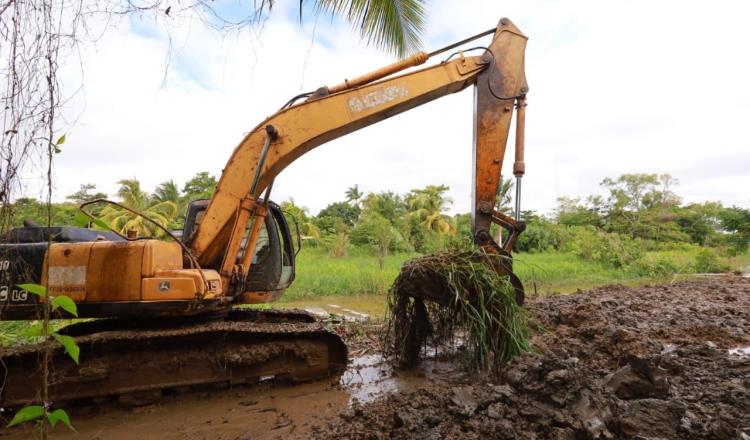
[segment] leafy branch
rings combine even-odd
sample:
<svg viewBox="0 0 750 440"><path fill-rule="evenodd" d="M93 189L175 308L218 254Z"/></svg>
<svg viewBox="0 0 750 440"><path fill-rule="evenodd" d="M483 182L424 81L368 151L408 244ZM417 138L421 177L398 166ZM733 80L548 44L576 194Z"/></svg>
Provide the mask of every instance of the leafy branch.
<svg viewBox="0 0 750 440"><path fill-rule="evenodd" d="M18 410L7 426L10 427L34 421L41 425L46 421L53 429L59 421L74 430L68 415L63 409L56 409L50 412L50 406L46 401L43 405L27 405ZM71 298L65 295L50 296L46 287L42 285L28 283L30 284L19 284L18 287L29 293L33 294L42 299L46 310L45 317L49 317L54 312L60 309L73 316L78 317L77 306ZM45 319L40 325L29 328L29 336L41 337L45 345L45 351L50 348L46 345L53 339L62 346L65 352L75 363L79 365L80 349L73 337L61 334L56 331L50 331L49 319Z"/></svg>

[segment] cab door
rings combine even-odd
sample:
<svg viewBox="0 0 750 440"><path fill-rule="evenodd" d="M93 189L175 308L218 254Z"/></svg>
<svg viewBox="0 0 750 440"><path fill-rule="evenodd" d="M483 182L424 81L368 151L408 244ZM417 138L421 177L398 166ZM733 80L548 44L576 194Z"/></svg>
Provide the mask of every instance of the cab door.
<svg viewBox="0 0 750 440"><path fill-rule="evenodd" d="M254 300L246 302L264 302L278 298L286 288L290 286L295 277L295 256L294 247L288 223L278 205L269 201L267 213L263 221L256 247L256 251L248 274L242 286L243 296ZM208 201L201 201L192 202L188 209L183 234L183 240L189 240L206 209ZM246 239L252 222L249 222L235 262L240 262L245 250Z"/></svg>

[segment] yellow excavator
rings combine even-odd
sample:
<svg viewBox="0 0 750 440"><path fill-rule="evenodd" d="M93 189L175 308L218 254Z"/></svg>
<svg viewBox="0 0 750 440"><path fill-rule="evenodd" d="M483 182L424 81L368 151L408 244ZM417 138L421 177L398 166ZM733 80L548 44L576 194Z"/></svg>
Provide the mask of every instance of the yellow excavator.
<svg viewBox="0 0 750 440"><path fill-rule="evenodd" d="M422 52L368 74L294 97L249 133L232 153L211 200L195 201L188 207L182 237L160 240L85 228L25 226L8 231L0 244L0 320L33 320L42 317L45 300L18 287L29 282L46 286L49 296L65 294L76 302L80 318L106 318L70 324L59 332L75 337L80 350L80 366L58 349L52 353L49 400L101 399L169 392L197 385L252 383L272 378L296 382L325 377L346 368L347 352L342 340L307 313L233 307L275 301L293 281L300 233L293 234L278 205L270 201L274 180L290 163L321 144L441 97L474 86L473 234L476 245L488 252L506 256L497 267L498 276L508 276L516 291L517 302L523 302L523 287L512 271L510 252L524 225L519 219L520 179L524 173L523 144L527 86L524 69L526 38L509 19L501 19L497 27L430 53ZM0 357L0 407L39 402L41 345L3 348ZM495 211L500 174L514 112L516 117L514 174L517 178L516 218ZM490 45L448 53L474 39L493 34ZM508 231L502 244L495 243L489 231L494 222ZM440 63L399 74L440 54L447 54ZM58 310L56 318L71 317ZM80 210L88 214L87 203Z"/></svg>

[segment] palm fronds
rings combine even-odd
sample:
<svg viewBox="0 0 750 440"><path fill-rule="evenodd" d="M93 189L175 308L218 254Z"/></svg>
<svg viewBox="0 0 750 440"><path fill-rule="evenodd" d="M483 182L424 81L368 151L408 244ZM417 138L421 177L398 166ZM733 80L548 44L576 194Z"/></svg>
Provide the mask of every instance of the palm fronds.
<svg viewBox="0 0 750 440"><path fill-rule="evenodd" d="M368 43L393 53L400 57L404 57L420 49L425 17L424 0L317 0L316 5L317 11L345 17L353 26L359 28L361 35Z"/></svg>

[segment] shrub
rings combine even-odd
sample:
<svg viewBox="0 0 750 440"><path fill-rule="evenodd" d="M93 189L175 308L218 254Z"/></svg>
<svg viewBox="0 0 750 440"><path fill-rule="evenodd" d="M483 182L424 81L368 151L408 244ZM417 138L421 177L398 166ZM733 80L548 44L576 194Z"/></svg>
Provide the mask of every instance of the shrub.
<svg viewBox="0 0 750 440"><path fill-rule="evenodd" d="M696 256L695 261L695 271L698 273L719 273L729 271L729 266L721 261L714 250L706 248L699 251Z"/></svg>
<svg viewBox="0 0 750 440"><path fill-rule="evenodd" d="M335 234L324 237L322 241L329 253L330 257L346 257L351 246L351 244L348 233L340 232Z"/></svg>
<svg viewBox="0 0 750 440"><path fill-rule="evenodd" d="M585 260L598 261L612 266L618 268L624 267L636 261L641 257L642 251L641 243L639 241L618 233L607 233L596 230L594 227L579 227L576 231L574 236L571 241L570 246L572 253Z"/></svg>
<svg viewBox="0 0 750 440"><path fill-rule="evenodd" d="M380 247L385 246L385 251L396 252L403 252L412 250L407 240L405 240L399 230L395 227L386 219L376 213L372 213L368 215L364 215L352 230L350 235L352 244L365 247L373 246Z"/></svg>
<svg viewBox="0 0 750 440"><path fill-rule="evenodd" d="M679 270L676 263L669 258L658 256L654 258L642 258L633 263L632 265L636 273L640 276L659 278L669 277L680 271Z"/></svg>
<svg viewBox="0 0 750 440"><path fill-rule="evenodd" d="M524 252L543 252L551 250L560 250L565 247L570 243L571 239L578 227L555 224L544 220L529 223L525 232L520 235L515 247L516 250Z"/></svg>

